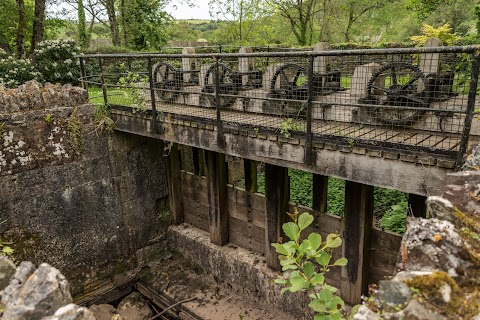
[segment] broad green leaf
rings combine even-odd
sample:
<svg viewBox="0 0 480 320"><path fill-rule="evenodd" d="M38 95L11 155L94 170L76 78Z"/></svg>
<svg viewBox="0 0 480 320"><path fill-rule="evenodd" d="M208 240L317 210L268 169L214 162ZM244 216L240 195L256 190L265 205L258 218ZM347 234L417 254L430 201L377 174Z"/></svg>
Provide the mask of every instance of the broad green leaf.
<svg viewBox="0 0 480 320"><path fill-rule="evenodd" d="M283 224L282 228L284 232L290 239L294 241L298 241L299 235L299 228L296 224L292 222L288 222L288 223Z"/></svg>
<svg viewBox="0 0 480 320"><path fill-rule="evenodd" d="M313 286L320 285L318 284L323 284L325 279L323 274L319 273L318 273L312 280L311 282Z"/></svg>
<svg viewBox="0 0 480 320"><path fill-rule="evenodd" d="M314 220L314 216L306 212L300 215L298 219L298 228L299 226L300 230L303 230L309 226Z"/></svg>
<svg viewBox="0 0 480 320"><path fill-rule="evenodd" d="M328 304L329 308L335 310L341 310L344 306L344 302L340 297L336 296L334 296Z"/></svg>
<svg viewBox="0 0 480 320"><path fill-rule="evenodd" d="M334 313L330 315L330 319L333 320L341 320L341 314L339 313Z"/></svg>
<svg viewBox="0 0 480 320"><path fill-rule="evenodd" d="M309 240L303 240L301 244L298 249L301 254L305 253L311 246L311 244Z"/></svg>
<svg viewBox="0 0 480 320"><path fill-rule="evenodd" d="M282 294L286 292L289 292L290 290L290 288L288 287L286 288L282 288L281 291Z"/></svg>
<svg viewBox="0 0 480 320"><path fill-rule="evenodd" d="M297 270L298 268L298 266L294 264L290 264L288 265L282 266L282 271L293 270Z"/></svg>
<svg viewBox="0 0 480 320"><path fill-rule="evenodd" d="M328 265L330 261L331 257L327 252L323 251L322 250L316 258L317 263L324 267Z"/></svg>
<svg viewBox="0 0 480 320"><path fill-rule="evenodd" d="M281 260L280 263L283 267L284 266L292 264L295 264L296 260L294 259L287 259L285 260Z"/></svg>
<svg viewBox="0 0 480 320"><path fill-rule="evenodd" d="M314 320L328 320L331 318L327 315L323 314L317 314L316 316L315 314Z"/></svg>
<svg viewBox="0 0 480 320"><path fill-rule="evenodd" d="M291 272L291 274L289 275L289 279L291 279L291 278L300 276L300 272L298 270Z"/></svg>
<svg viewBox="0 0 480 320"><path fill-rule="evenodd" d="M322 242L322 239L320 234L316 233L311 233L308 237L308 239L310 242L312 249L313 250L317 250L320 246Z"/></svg>
<svg viewBox="0 0 480 320"><path fill-rule="evenodd" d="M308 284L303 277L299 276L295 276L297 277L290 278L291 285L290 290L292 292L296 292L305 288L308 287Z"/></svg>
<svg viewBox="0 0 480 320"><path fill-rule="evenodd" d="M342 242L342 240L340 236L336 234L329 234L327 237L326 242L326 246L329 248L335 248L341 246Z"/></svg>
<svg viewBox="0 0 480 320"><path fill-rule="evenodd" d="M303 266L303 271L307 278L311 278L314 274L314 265L310 262L306 262Z"/></svg>
<svg viewBox="0 0 480 320"><path fill-rule="evenodd" d="M283 279L276 279L275 278L274 283L281 284L287 284L287 280Z"/></svg>
<svg viewBox="0 0 480 320"><path fill-rule="evenodd" d="M282 255L286 255L285 256L289 254L288 250L285 248L283 244L273 243L272 245L276 250L276 252Z"/></svg>
<svg viewBox="0 0 480 320"><path fill-rule="evenodd" d="M321 290L319 294L319 298L322 300L326 303L330 302L330 301L332 298L332 292L327 288L325 288Z"/></svg>
<svg viewBox="0 0 480 320"><path fill-rule="evenodd" d="M310 301L309 307L314 311L317 312L326 312L327 310L327 309L324 304L323 304L317 299Z"/></svg>
<svg viewBox="0 0 480 320"><path fill-rule="evenodd" d="M336 293L334 292L338 291L338 289L334 287L329 285L325 285L324 288L325 289L327 289L333 293Z"/></svg>
<svg viewBox="0 0 480 320"><path fill-rule="evenodd" d="M339 258L341 259L336 260L333 265L336 266L346 266L348 262L348 259L344 258Z"/></svg>

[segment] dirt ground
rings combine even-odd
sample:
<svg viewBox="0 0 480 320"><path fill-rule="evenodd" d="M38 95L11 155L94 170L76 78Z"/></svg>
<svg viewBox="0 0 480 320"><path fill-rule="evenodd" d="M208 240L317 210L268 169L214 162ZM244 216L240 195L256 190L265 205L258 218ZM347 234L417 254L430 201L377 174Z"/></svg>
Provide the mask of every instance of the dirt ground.
<svg viewBox="0 0 480 320"><path fill-rule="evenodd" d="M193 298L195 299L182 304L196 314L206 320L266 320L270 319L283 320L291 320L293 317L260 302L233 292L228 288L228 284L224 285L219 285L213 277L204 273L201 269L196 266L171 256L169 259L151 265L147 275L142 281L147 283L158 291L161 291L177 301Z"/></svg>

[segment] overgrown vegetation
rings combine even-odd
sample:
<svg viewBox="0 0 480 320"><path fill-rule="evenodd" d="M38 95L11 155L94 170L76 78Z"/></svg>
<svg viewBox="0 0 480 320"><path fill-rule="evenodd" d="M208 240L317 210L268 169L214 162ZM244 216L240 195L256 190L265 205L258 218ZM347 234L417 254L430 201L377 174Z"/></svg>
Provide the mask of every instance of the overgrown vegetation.
<svg viewBox="0 0 480 320"><path fill-rule="evenodd" d="M342 244L342 238L337 234L329 234L323 242L321 235L317 233L310 233L306 239L302 240L301 234L307 227L313 223L314 217L308 213L299 214L296 208L294 213L289 215L293 221L283 224L282 229L285 235L291 240L285 243L274 243L272 244L279 256L280 263L285 275L275 280L275 283L283 285L282 293L287 292L291 292L304 291L308 293L311 300L309 306L316 314L314 320L330 319L335 320L342 318L342 311L344 307L344 302L339 296L335 295L338 289L325 283L325 273L329 272L332 267L339 267L347 265L347 258L341 258L331 263L333 249L340 247Z"/></svg>
<svg viewBox="0 0 480 320"><path fill-rule="evenodd" d="M5 256L11 258L13 257L14 251L11 246L12 244L11 242L7 242L3 241L0 238L0 256ZM2 220L4 221L0 221L0 225L6 222L6 220Z"/></svg>
<svg viewBox="0 0 480 320"><path fill-rule="evenodd" d="M403 234L405 231L405 220L408 213L408 196L404 193L396 190L374 187L374 213L375 219L379 224L378 226L387 230ZM290 185L290 201L296 204L300 204L311 208L313 203L312 198L312 191L313 177L311 173L295 169L289 169ZM345 181L343 180L329 177L328 182L328 186L327 201L328 205L327 212L342 217L344 213ZM257 177L258 192L264 194L265 192L265 178L264 173L259 173Z"/></svg>

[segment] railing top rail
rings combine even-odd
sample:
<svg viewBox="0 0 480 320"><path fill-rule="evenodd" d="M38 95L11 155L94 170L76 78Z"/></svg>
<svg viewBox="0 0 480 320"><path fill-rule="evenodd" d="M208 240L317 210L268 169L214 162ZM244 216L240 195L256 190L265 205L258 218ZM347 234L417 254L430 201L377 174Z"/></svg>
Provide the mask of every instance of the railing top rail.
<svg viewBox="0 0 480 320"><path fill-rule="evenodd" d="M206 58L224 58L247 57L305 57L328 56L341 56L364 55L400 54L440 53L469 53L480 52L480 45L470 45L468 46L451 46L429 47L401 48L373 49L334 50L320 51L308 51L286 52L265 52L243 53L209 53L187 54L138 53L116 54L85 54L77 55L78 58L141 58L183 58L189 57Z"/></svg>

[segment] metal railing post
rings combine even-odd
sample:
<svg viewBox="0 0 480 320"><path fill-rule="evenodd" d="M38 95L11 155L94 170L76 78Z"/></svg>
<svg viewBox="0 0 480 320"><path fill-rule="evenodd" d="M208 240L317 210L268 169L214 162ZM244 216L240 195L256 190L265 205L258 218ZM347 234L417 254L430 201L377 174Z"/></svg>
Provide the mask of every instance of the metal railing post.
<svg viewBox="0 0 480 320"><path fill-rule="evenodd" d="M311 129L312 127L312 109L313 87L313 78L314 74L313 70L314 66L314 55L308 57L308 92L306 104L307 109L306 110L306 133L305 156L305 162L307 165L311 165L313 160L312 147L312 141L313 137Z"/></svg>
<svg viewBox="0 0 480 320"><path fill-rule="evenodd" d="M103 58L99 58L99 63L100 73L100 79L102 90L104 101L104 105L107 106L108 106L108 101L107 88L105 84L105 79L103 65Z"/></svg>
<svg viewBox="0 0 480 320"><path fill-rule="evenodd" d="M221 113L220 106L221 108L220 97L220 88L219 67L219 63L218 58L217 56L215 63L215 71L214 75L215 89L215 97L216 117L217 137L217 141L218 145L223 147L223 134L222 130Z"/></svg>
<svg viewBox="0 0 480 320"><path fill-rule="evenodd" d="M456 162L455 171L458 171L461 167L463 163L463 158L467 150L469 137L474 114L476 93L478 82L479 76L480 60L480 56L478 53L474 53L472 64L471 76L469 89L468 96L467 107L461 141L459 147L458 154Z"/></svg>
<svg viewBox="0 0 480 320"><path fill-rule="evenodd" d="M85 62L84 57L81 57L79 58L80 62L80 79L82 88L86 90L87 92L87 99L89 94L88 90L88 86L86 77L85 66Z"/></svg>
<svg viewBox="0 0 480 320"><path fill-rule="evenodd" d="M155 91L154 92L155 86L154 87L153 69L152 58L148 56L148 75L150 90L151 103L152 113L152 128L153 134L157 134L157 112L156 108Z"/></svg>

